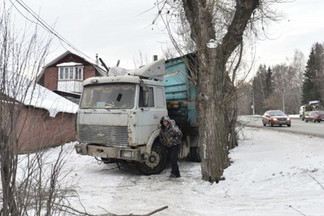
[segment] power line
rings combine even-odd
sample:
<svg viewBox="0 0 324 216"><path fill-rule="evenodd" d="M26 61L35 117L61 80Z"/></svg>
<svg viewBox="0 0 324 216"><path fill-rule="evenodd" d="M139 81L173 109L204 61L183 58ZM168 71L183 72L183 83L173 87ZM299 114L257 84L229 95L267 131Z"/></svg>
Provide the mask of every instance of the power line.
<svg viewBox="0 0 324 216"><path fill-rule="evenodd" d="M16 0L17 3L19 4L29 13L38 21L45 30L47 30L55 36L61 41L63 42L76 51L80 54L81 54L85 56L90 59L92 59L76 47L73 44L68 41L56 31L49 25L27 5L24 2L20 0Z"/></svg>
<svg viewBox="0 0 324 216"><path fill-rule="evenodd" d="M35 24L37 25L39 24L35 22L30 19L21 12L18 8L12 1L13 0L9 0L14 8L27 20L30 21L30 22Z"/></svg>
<svg viewBox="0 0 324 216"><path fill-rule="evenodd" d="M93 61L94 61L93 59L84 53L79 49L71 43L68 41L61 35L56 31L49 25L38 15L27 5L22 1L20 0L16 0L17 3L30 14L38 21L36 22L34 22L29 19L20 12L14 3L10 0L9 0L14 7L24 18L33 23L37 25L39 25L59 39L60 41L64 43L70 47L78 53L84 56Z"/></svg>

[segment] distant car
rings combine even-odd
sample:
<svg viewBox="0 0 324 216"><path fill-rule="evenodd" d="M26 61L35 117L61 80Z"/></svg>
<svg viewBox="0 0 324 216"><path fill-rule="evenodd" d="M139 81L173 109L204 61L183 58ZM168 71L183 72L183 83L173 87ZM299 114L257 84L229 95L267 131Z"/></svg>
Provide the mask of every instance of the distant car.
<svg viewBox="0 0 324 216"><path fill-rule="evenodd" d="M266 111L262 117L262 122L264 127L265 126L268 124L272 127L272 126L277 125L279 126L286 125L289 127L291 126L291 120L289 116L282 111L280 110L268 110L270 111Z"/></svg>
<svg viewBox="0 0 324 216"><path fill-rule="evenodd" d="M315 122L319 122L320 123L322 121L324 121L324 111L313 111L311 112L307 115L305 117L305 122L311 121Z"/></svg>

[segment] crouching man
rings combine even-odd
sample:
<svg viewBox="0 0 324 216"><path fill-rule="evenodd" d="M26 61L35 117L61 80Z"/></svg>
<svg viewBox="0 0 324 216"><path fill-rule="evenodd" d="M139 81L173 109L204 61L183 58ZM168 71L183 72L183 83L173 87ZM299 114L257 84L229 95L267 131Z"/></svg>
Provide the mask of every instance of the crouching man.
<svg viewBox="0 0 324 216"><path fill-rule="evenodd" d="M173 178L177 178L181 177L179 169L177 159L178 161L178 154L180 150L180 146L182 137L183 136L181 131L177 125L176 125L174 120L172 120L167 116L163 116L165 117L162 117L160 122L161 126L159 137L160 143L167 147L169 154L170 161L171 167L171 173L170 177Z"/></svg>

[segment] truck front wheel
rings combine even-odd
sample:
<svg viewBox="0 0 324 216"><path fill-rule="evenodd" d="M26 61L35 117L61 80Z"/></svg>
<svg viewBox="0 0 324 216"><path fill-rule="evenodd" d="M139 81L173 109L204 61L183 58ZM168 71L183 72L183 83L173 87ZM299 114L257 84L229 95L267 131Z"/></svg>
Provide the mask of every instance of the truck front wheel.
<svg viewBox="0 0 324 216"><path fill-rule="evenodd" d="M146 175L158 174L162 172L164 169L167 163L167 153L165 147L159 144L154 144L151 150L151 154L142 162L138 162L137 165L138 170L142 173Z"/></svg>

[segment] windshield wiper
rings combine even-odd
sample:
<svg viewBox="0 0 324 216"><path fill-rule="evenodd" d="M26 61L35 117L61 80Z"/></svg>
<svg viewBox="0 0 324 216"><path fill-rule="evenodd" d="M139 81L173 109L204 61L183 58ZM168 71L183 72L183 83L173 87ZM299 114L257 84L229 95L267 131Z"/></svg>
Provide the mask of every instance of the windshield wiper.
<svg viewBox="0 0 324 216"><path fill-rule="evenodd" d="M115 107L115 105L113 104L109 104L107 102L104 108L106 109L110 109Z"/></svg>
<svg viewBox="0 0 324 216"><path fill-rule="evenodd" d="M90 106L82 106L81 109L96 109L96 107Z"/></svg>

